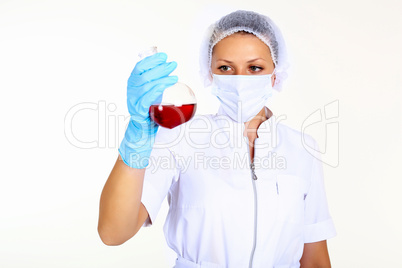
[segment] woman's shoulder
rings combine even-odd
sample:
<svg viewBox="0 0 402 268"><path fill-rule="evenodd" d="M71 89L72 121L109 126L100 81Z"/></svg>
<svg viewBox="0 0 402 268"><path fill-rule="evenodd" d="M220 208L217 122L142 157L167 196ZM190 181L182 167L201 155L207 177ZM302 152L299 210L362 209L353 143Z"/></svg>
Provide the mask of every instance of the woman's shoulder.
<svg viewBox="0 0 402 268"><path fill-rule="evenodd" d="M317 147L317 142L315 138L311 135L307 133L303 127L297 127L289 125L283 122L277 122L276 125L275 130L278 136L282 143L292 147L292 148L299 149L305 151L309 148L313 148Z"/></svg>

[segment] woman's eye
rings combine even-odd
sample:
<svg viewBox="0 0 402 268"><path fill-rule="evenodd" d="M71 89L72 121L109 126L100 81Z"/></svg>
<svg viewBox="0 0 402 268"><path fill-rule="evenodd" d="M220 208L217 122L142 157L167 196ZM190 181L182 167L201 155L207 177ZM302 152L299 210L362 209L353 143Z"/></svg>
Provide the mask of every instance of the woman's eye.
<svg viewBox="0 0 402 268"><path fill-rule="evenodd" d="M226 72L230 70L231 68L229 66L223 65L224 66L219 66L221 67L217 68L224 72Z"/></svg>
<svg viewBox="0 0 402 268"><path fill-rule="evenodd" d="M262 70L263 70L263 68L256 66L252 66L251 65L250 70L254 72L258 72Z"/></svg>

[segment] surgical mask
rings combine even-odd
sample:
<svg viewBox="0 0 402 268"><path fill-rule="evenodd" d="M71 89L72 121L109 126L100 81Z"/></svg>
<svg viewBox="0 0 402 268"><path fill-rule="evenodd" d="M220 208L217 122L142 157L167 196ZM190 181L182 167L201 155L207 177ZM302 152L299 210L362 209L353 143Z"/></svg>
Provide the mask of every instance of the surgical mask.
<svg viewBox="0 0 402 268"><path fill-rule="evenodd" d="M265 105L268 98L272 95L273 91L271 78L274 72L272 74L264 75L217 75L213 74L212 89L212 94L218 98L225 113L232 119L237 122L246 122L252 119Z"/></svg>

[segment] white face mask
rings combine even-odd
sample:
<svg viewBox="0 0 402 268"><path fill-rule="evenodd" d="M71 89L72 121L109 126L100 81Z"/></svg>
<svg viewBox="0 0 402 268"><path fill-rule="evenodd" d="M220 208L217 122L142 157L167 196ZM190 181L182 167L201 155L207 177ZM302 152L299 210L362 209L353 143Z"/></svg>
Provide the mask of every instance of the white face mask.
<svg viewBox="0 0 402 268"><path fill-rule="evenodd" d="M237 122L246 122L252 119L265 105L268 98L272 95L273 91L271 78L274 72L272 74L264 75L217 75L213 74L212 90L212 94L218 97L218 98L221 103L221 107L230 118Z"/></svg>

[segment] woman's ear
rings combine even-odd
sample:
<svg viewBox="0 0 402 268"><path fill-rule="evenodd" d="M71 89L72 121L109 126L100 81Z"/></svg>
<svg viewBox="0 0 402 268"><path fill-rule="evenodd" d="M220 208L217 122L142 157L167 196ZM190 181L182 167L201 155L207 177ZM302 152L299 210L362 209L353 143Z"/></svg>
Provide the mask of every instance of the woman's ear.
<svg viewBox="0 0 402 268"><path fill-rule="evenodd" d="M274 74L271 78L272 84L272 88L275 84L276 78L276 74Z"/></svg>
<svg viewBox="0 0 402 268"><path fill-rule="evenodd" d="M211 83L212 83L213 79L213 75L212 71L210 71L208 77Z"/></svg>

